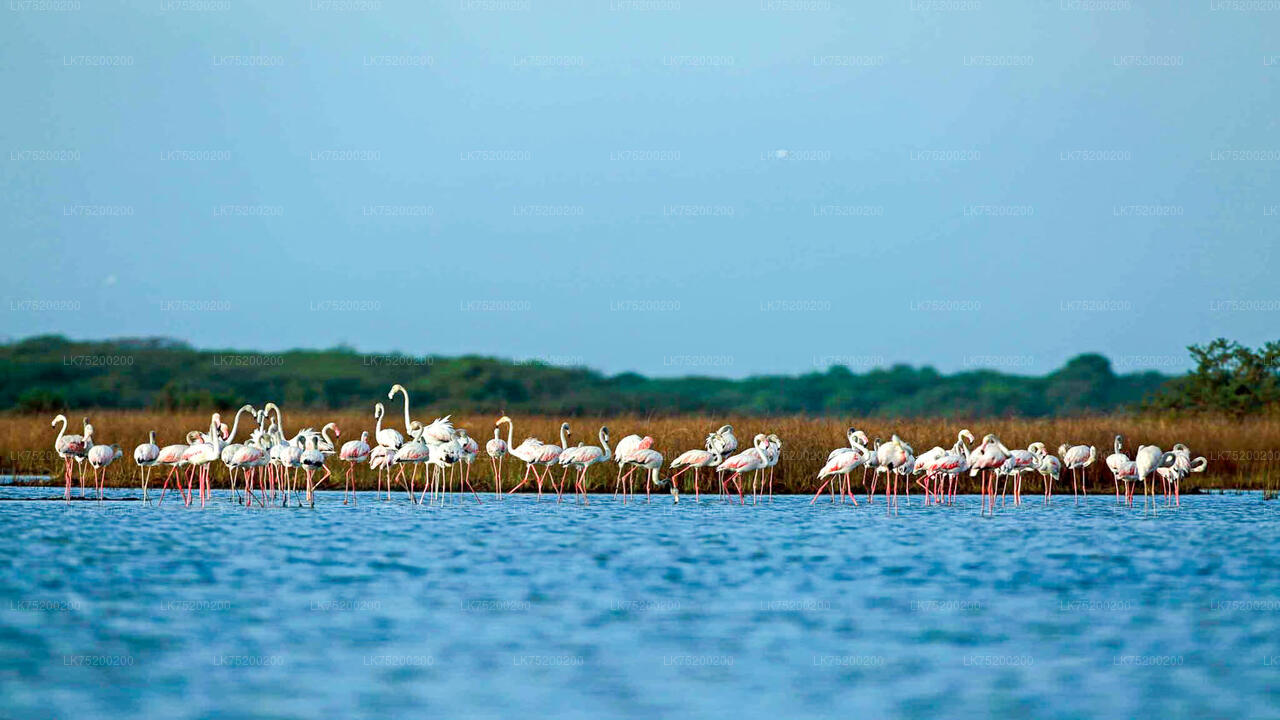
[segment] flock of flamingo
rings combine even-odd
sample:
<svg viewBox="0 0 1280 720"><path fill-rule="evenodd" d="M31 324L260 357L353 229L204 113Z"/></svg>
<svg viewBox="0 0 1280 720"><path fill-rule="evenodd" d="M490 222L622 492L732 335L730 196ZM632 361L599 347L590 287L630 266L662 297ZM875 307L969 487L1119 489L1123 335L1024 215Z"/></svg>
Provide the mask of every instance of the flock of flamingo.
<svg viewBox="0 0 1280 720"><path fill-rule="evenodd" d="M356 502L355 465L366 462L377 472L376 496L390 501L393 487L401 488L413 504L445 502L453 492L455 480L479 502L481 498L471 482L471 467L479 454L479 444L446 416L425 424L410 417L408 392L401 384L392 385L387 400L403 395L405 432L382 425L387 410L381 402L374 405L373 445L367 430L356 440L334 445L341 433L336 423L301 430L287 438L279 405L268 401L260 411L247 404L238 409L230 427L214 412L207 430L190 430L182 444L157 446L155 430L134 452L144 502L149 502L151 475L157 465L169 468L159 497L162 504L171 480L188 507L198 493L202 508L210 497L212 467L220 461L226 468L232 498L246 506L315 502L315 491L332 476L326 462L332 454L346 464L343 503ZM856 501L850 476L860 469L868 503L873 502L882 475L886 508L897 508L900 480L909 500L913 476L926 504L955 504L960 475L981 478L982 512L994 512L998 496L1003 505L1011 483L1014 505L1022 504L1022 476L1034 473L1044 477L1044 501L1047 505L1064 468L1070 471L1074 496L1087 495L1087 469L1098 459L1095 446L1061 444L1055 457L1040 441L1022 449L1009 449L992 433L971 449L975 435L963 428L950 449L936 446L916 457L912 446L895 434L886 442L872 441L863 431L848 428L848 445L833 450L816 478L822 482L810 505L827 491L833 502ZM679 478L692 470L695 499L700 501L702 469L712 470L719 483L719 497L746 503L742 477L750 473L752 503L773 495L773 472L784 446L777 434L755 434L751 448L736 453L739 443L730 424L708 434L703 447L683 452L669 464L670 478L660 478L665 457L653 448L653 437L628 435L611 448L608 427L599 428L599 445L570 444L570 423L561 423L559 445L528 437L516 446L512 419L504 415L495 422L493 437L484 447L493 471L493 492L502 498L502 465L508 455L522 462L526 471L510 495L533 480L539 497L548 484L561 501L571 472L577 501L589 504L587 474L592 466L612 461L617 465L614 492L625 503L634 494L635 472L645 478L646 499L653 487L665 487L679 503ZM1168 453L1153 445L1139 445L1133 460L1123 452L1123 438L1118 434L1105 464L1113 476L1116 499L1132 506L1137 482L1143 483L1144 504L1155 496L1157 479L1163 487L1166 503L1180 504L1180 483L1189 473L1205 471L1208 461L1179 442ZM68 419L59 413L51 424L60 427L53 448L64 461L65 499L71 500L74 465L78 466L82 498L85 494L85 463L91 467L98 498L102 500L107 468L124 453L118 444L95 444L93 426L86 417L82 434L67 434ZM244 442L235 442L243 414L257 423ZM417 489L420 467L426 466L420 494Z"/></svg>

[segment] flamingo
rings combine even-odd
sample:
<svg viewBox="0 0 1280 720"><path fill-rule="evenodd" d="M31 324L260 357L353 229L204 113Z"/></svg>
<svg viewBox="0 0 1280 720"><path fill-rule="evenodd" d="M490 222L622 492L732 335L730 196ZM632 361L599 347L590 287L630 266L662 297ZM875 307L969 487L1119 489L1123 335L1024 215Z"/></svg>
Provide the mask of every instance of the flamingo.
<svg viewBox="0 0 1280 720"><path fill-rule="evenodd" d="M325 463L325 455L319 448L320 442L319 438L313 435L307 439L305 448L300 455L300 463L305 473L306 479L306 497L311 507L314 507L314 491L331 476ZM312 482L314 474L319 469L323 469L325 473L324 477L314 483Z"/></svg>
<svg viewBox="0 0 1280 720"><path fill-rule="evenodd" d="M811 506L827 486L831 484L831 478L838 475L842 477L840 491L841 501L846 493L857 507L858 504L849 487L849 474L858 467L865 466L871 456L871 451L858 441L865 436L852 427L846 432L851 446L847 448L838 448L829 454L827 464L819 471L818 479L824 481L811 501ZM831 501L834 503L834 493Z"/></svg>
<svg viewBox="0 0 1280 720"><path fill-rule="evenodd" d="M772 502L773 492L773 482L774 468L778 464L783 443L778 435L770 433L767 437L767 441L766 454L769 458L768 469L768 482L769 502ZM762 481L761 491L763 494L763 483Z"/></svg>
<svg viewBox="0 0 1280 720"><path fill-rule="evenodd" d="M1077 480L1083 490L1085 496L1087 497L1087 478L1085 474L1086 469L1095 462L1097 452L1095 446L1077 445L1069 446L1064 443L1058 448L1058 455L1066 468L1072 471L1073 494L1077 493ZM1080 501L1076 496L1076 502Z"/></svg>
<svg viewBox="0 0 1280 720"><path fill-rule="evenodd" d="M451 421L451 416L446 416L443 418L438 418L434 420L429 424L425 426L418 425L417 435L424 438L430 444L443 444L453 440L456 436L456 432Z"/></svg>
<svg viewBox="0 0 1280 720"><path fill-rule="evenodd" d="M254 498L252 487L254 478L257 470L266 466L270 460L267 451L254 442L244 444L233 456L230 465L234 469L238 469L244 471L245 483L245 501L246 507L250 507ZM259 503L264 506L267 492L266 484L259 480L262 491L262 498ZM260 436L257 442L261 442Z"/></svg>
<svg viewBox="0 0 1280 720"><path fill-rule="evenodd" d="M462 484L471 489L469 479L471 468L478 454L479 450L478 444L475 439L470 437L465 429L458 429L456 440L459 444L460 450L459 460L465 463ZM471 490L475 494L474 489Z"/></svg>
<svg viewBox="0 0 1280 720"><path fill-rule="evenodd" d="M410 419L409 406L409 397L406 388L402 385L397 383L393 385L388 393L388 401L393 400L396 393L399 392L403 395L404 404L403 409L406 432L413 435L414 426Z"/></svg>
<svg viewBox="0 0 1280 720"><path fill-rule="evenodd" d="M554 485L554 480L551 476L551 466L557 463L564 447L568 444L569 423L562 422L560 430L561 445L549 444L540 444L539 452L535 460L535 464L546 468L544 475L538 478L539 496L541 496L541 487L544 479L550 478ZM557 488L557 500L559 501L562 488ZM538 473L535 468L535 476Z"/></svg>
<svg viewBox="0 0 1280 720"><path fill-rule="evenodd" d="M148 486L151 472L158 461L161 449L155 444L156 431L152 430L149 434L149 439L147 443L139 444L135 449L133 455L135 463L139 468L142 490L142 498L143 502L148 502Z"/></svg>
<svg viewBox="0 0 1280 720"><path fill-rule="evenodd" d="M211 468L210 464L220 459L224 438L220 416L216 412L212 417L208 442L202 442L191 445L183 454L183 459L193 468L190 472L194 475L198 474L201 505L203 509L210 494L210 476ZM188 486L187 505L191 500L189 479Z"/></svg>
<svg viewBox="0 0 1280 720"><path fill-rule="evenodd" d="M726 424L707 436L704 447L710 452L718 452L723 456L734 452L738 447L738 441L734 433L732 425Z"/></svg>
<svg viewBox="0 0 1280 720"><path fill-rule="evenodd" d="M1171 488L1173 493L1173 502L1180 507L1180 481L1192 473L1204 472L1207 468L1207 459L1201 456L1191 460L1190 452L1186 445L1180 443L1175 445L1172 452L1176 455L1177 459L1173 466L1157 468L1158 472L1164 480L1167 488Z"/></svg>
<svg viewBox="0 0 1280 720"><path fill-rule="evenodd" d="M354 478L353 476L356 464L368 460L371 452L368 442L369 432L364 430L359 439L344 443L339 453L339 459L349 465L345 476L344 489L344 498L343 505L347 504L347 492L350 487L353 503L356 499Z"/></svg>
<svg viewBox="0 0 1280 720"><path fill-rule="evenodd" d="M73 459L78 464L82 462L93 445L92 436L92 426L88 421L88 417L84 419L84 435L66 434L67 418L62 414L58 414L50 424L55 427L60 421L62 425L55 440L54 447L56 453L65 460L66 500L71 497L72 464ZM81 464L81 478L82 498L84 495L83 468Z"/></svg>
<svg viewBox="0 0 1280 720"><path fill-rule="evenodd" d="M223 447L220 453L220 461L227 467L230 487L234 497L235 493L235 470L232 466L231 461L243 444L234 442L235 435L238 431L239 418L242 413L246 412L256 416L257 411L251 405L247 404L237 410L233 423L228 435L228 444Z"/></svg>
<svg viewBox="0 0 1280 720"><path fill-rule="evenodd" d="M160 464L167 465L171 468L162 488L162 494L158 504L162 504L170 480L177 474L178 478L176 485L177 491L185 496L182 490L180 469L188 464L183 457L190 444L195 441L196 437L199 433L192 431L186 435L187 444L173 444L162 447L157 462Z"/></svg>
<svg viewBox="0 0 1280 720"><path fill-rule="evenodd" d="M650 448L641 448L634 450L623 462L632 466L623 477L624 487L624 504L626 499L626 494L629 487L631 474L637 469L643 468L648 471L645 488L646 492L646 502L650 501L651 486L658 480L660 469L664 462L663 456L657 451Z"/></svg>
<svg viewBox="0 0 1280 720"><path fill-rule="evenodd" d="M1117 502L1120 502L1120 497L1119 484L1121 479L1119 470L1125 468L1127 463L1131 462L1127 455L1122 452L1122 445L1123 439L1121 435L1117 434L1114 441L1113 453L1104 460L1106 464L1113 474L1115 485L1115 491Z"/></svg>
<svg viewBox="0 0 1280 720"><path fill-rule="evenodd" d="M1045 481L1045 505L1049 504L1052 494L1053 483L1059 479L1062 468L1062 463L1060 459L1053 455L1046 454L1041 457L1039 464L1036 467L1037 471L1041 474Z"/></svg>
<svg viewBox="0 0 1280 720"><path fill-rule="evenodd" d="M968 442L973 442L975 436L967 429L961 429L957 435L957 440L950 451L945 451L937 456L928 466L928 473L939 481L942 491L942 500L937 499L939 494L935 488L933 495L935 502L945 501L949 498L951 503L954 503L960 475L969 470L968 460L969 456ZM926 504L928 501L928 494L926 494Z"/></svg>
<svg viewBox="0 0 1280 720"><path fill-rule="evenodd" d="M609 431L607 426L602 426L599 431L600 446L581 446L564 449L560 456L560 463L569 467L577 468L578 472L575 487L580 499L590 503L587 494L588 484L586 478L588 469L593 464L606 462L612 458L609 442Z"/></svg>
<svg viewBox="0 0 1280 720"><path fill-rule="evenodd" d="M538 494L541 498L542 479L534 468L538 464L543 462L543 450L544 443L535 438L527 438L518 446L512 445L513 431L513 422L510 417L504 415L496 421L495 428L505 422L508 426L507 446L511 454L525 463L526 467L525 473L520 483L506 494L511 494L517 491L526 483L531 472L537 477ZM567 424L562 424L562 435L567 428ZM554 457L558 457L558 451Z"/></svg>
<svg viewBox="0 0 1280 720"><path fill-rule="evenodd" d="M123 455L120 445L113 444L111 445L95 445L89 449L86 459L93 469L93 478L100 502L103 497L103 488L105 484L107 467Z"/></svg>
<svg viewBox="0 0 1280 720"><path fill-rule="evenodd" d="M719 465L723 460L723 452L718 449L714 450L692 449L679 455L671 462L670 469L678 471L668 479L674 484L681 475L690 470L694 470L695 501L700 503L700 469L705 468L713 468Z"/></svg>
<svg viewBox="0 0 1280 720"><path fill-rule="evenodd" d="M1008 451L1009 456L1002 465L1000 474L1006 478L1006 485L1002 485L1002 488L1007 486L1009 476L1013 477L1015 496L1015 505L1020 505L1021 499L1021 475L1037 471L1041 459L1045 454L1045 445L1040 442L1032 442L1026 450L1016 449Z"/></svg>
<svg viewBox="0 0 1280 720"><path fill-rule="evenodd" d="M390 466L394 464L394 459L395 451L386 446L381 445L377 445L372 448L369 457L370 469L377 473L378 481L378 487L374 494L376 498L381 492L381 480L384 469L387 473L387 495L386 500L390 500L390 487L391 483L390 472Z"/></svg>
<svg viewBox="0 0 1280 720"><path fill-rule="evenodd" d="M494 491L498 499L502 498L501 481L501 470L502 462L508 452L508 446L506 442L501 439L499 427L495 426L494 431L494 437L486 443L485 450L491 461L494 473Z"/></svg>
<svg viewBox="0 0 1280 720"><path fill-rule="evenodd" d="M386 469L387 494L386 499L390 500L391 484L391 474L390 467L393 463L395 453L405 442L405 437L393 428L382 428L382 421L385 415L385 408L381 402L375 404L374 413L376 423L374 436L378 446L387 449L380 454L385 459L375 467L371 460L371 465L378 473L378 492L382 486L382 471Z"/></svg>
<svg viewBox="0 0 1280 720"><path fill-rule="evenodd" d="M762 435L757 435L754 440L754 445L752 449L730 457L716 467L716 473L727 472L734 473L722 482L722 489L727 482L733 482L738 490L741 505L745 503L740 480L741 473L755 471L767 466L768 458L764 449L767 439Z"/></svg>
<svg viewBox="0 0 1280 720"><path fill-rule="evenodd" d="M419 464L427 462L430 457L430 449L426 442L419 436L403 444L393 455L392 464L401 466L396 475L396 480L404 484L409 497L415 504L419 502L414 496L414 487ZM403 482L404 463L414 464L414 469L407 484Z"/></svg>
<svg viewBox="0 0 1280 720"><path fill-rule="evenodd" d="M647 436L643 437L634 434L623 437L614 448L613 457L618 466L615 488L615 497L622 484L622 478L626 463L624 459L636 450L651 448L654 442L652 438Z"/></svg>
<svg viewBox="0 0 1280 720"><path fill-rule="evenodd" d="M885 497L886 503L890 503L890 481L892 480L894 498L892 502L896 505L897 485L897 479L890 476L900 474L902 470L911 468L914 464L914 457L910 448L897 434L893 434L890 441L876 448L875 463L871 494L874 495L876 479L880 473L886 473Z"/></svg>
<svg viewBox="0 0 1280 720"><path fill-rule="evenodd" d="M970 477L981 475L983 511L987 509L988 494L990 497L990 509L994 512L994 503L996 491L994 472L1008 459L1010 452L1003 444L995 434L986 434L979 445L970 452L967 459Z"/></svg>
<svg viewBox="0 0 1280 720"><path fill-rule="evenodd" d="M1146 506L1148 494L1148 479L1157 469L1173 467L1177 460L1177 456L1172 452L1162 452L1158 446L1148 446L1144 445L1139 447L1134 459L1137 478L1144 484L1144 507ZM1132 505L1132 492L1128 492L1129 504ZM1151 493L1154 503L1154 492Z"/></svg>

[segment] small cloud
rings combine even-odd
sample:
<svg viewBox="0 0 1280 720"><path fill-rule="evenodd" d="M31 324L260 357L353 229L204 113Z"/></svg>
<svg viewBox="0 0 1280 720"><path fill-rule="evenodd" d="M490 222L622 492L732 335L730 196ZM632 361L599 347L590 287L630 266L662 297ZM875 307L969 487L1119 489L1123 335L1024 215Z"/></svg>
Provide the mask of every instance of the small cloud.
<svg viewBox="0 0 1280 720"><path fill-rule="evenodd" d="M111 274L106 276L103 280L103 286L113 286L117 283L118 279L115 274Z"/></svg>

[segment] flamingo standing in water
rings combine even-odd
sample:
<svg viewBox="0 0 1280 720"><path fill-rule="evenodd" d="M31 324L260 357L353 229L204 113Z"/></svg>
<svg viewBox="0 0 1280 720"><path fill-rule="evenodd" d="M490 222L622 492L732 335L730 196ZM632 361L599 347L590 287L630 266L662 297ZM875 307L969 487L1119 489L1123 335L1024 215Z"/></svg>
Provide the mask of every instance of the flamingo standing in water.
<svg viewBox="0 0 1280 720"><path fill-rule="evenodd" d="M609 431L607 426L602 426L599 431L600 446L580 446L564 449L560 456L561 464L578 469L578 474L575 483L575 489L578 493L579 499L589 504L588 492L587 472L591 465L606 462L612 458L609 442Z"/></svg>
<svg viewBox="0 0 1280 720"><path fill-rule="evenodd" d="M727 459L716 468L716 473L733 472L726 480L722 480L722 490L726 482L733 482L738 491L741 505L745 503L740 477L743 473L755 471L768 466L768 458L764 450L767 439L762 435L757 435L754 440L754 447L750 450L739 453Z"/></svg>
<svg viewBox="0 0 1280 720"><path fill-rule="evenodd" d="M995 471L1002 466L1009 456L1010 452L1003 444L995 434L986 434L979 445L970 452L968 458L969 471L970 477L981 475L981 480L983 511L988 508L988 496L990 499L990 508L993 512L996 490Z"/></svg>
<svg viewBox="0 0 1280 720"><path fill-rule="evenodd" d="M529 473L533 473L536 479L539 499L541 496L541 490L545 478L537 472L536 467L540 465L548 466L557 460L561 451L560 446L548 445L535 438L527 438L518 446L512 446L513 428L513 421L507 416L503 416L495 423L495 427L506 421L508 425L508 434L507 443L510 453L526 464L526 471L520 483L506 494L513 494L528 482ZM562 423L561 429L562 441L568 429L567 423Z"/></svg>
<svg viewBox="0 0 1280 720"><path fill-rule="evenodd" d="M93 478L99 501L103 499L103 490L106 478L106 468L123 455L120 445L113 444L111 445L95 445L88 451L86 459L93 469Z"/></svg>
<svg viewBox="0 0 1280 720"><path fill-rule="evenodd" d="M882 473L886 474L885 497L886 504L896 505L897 485L897 475L903 474L902 471L911 469L914 464L914 457L910 447L897 434L893 434L890 441L877 447L871 493L873 496L878 475ZM892 501L890 497L890 484L892 484Z"/></svg>
<svg viewBox="0 0 1280 720"><path fill-rule="evenodd" d="M232 457L231 467L242 471L244 475L245 499L245 507L250 507L254 498L253 491L253 483L258 470L265 467L269 461L268 452L256 442L245 443ZM267 491L266 483L258 477L262 493L260 504L265 507ZM258 442L262 442L260 436Z"/></svg>
<svg viewBox="0 0 1280 720"><path fill-rule="evenodd" d="M1077 494L1077 481L1083 490L1083 494L1087 497L1087 483L1086 470L1096 459L1097 450L1095 446L1077 445L1069 446L1064 443L1058 448L1058 455L1065 467L1072 472L1073 494ZM1076 500L1078 504L1078 494Z"/></svg>
<svg viewBox="0 0 1280 720"><path fill-rule="evenodd" d="M428 461L431 455L430 448L425 441L419 436L405 443L394 453L393 464L400 466L395 479L403 483L410 499L415 503L419 502L414 496L414 487L419 465ZM414 469L407 483L403 481L404 470L402 466L407 463L412 464ZM424 478L424 484L429 483L428 479Z"/></svg>
<svg viewBox="0 0 1280 720"><path fill-rule="evenodd" d="M614 460L618 466L614 497L622 486L622 479L626 464L625 458L629 456L636 450L651 448L654 442L651 437L632 434L624 437L615 447L613 454Z"/></svg>
<svg viewBox="0 0 1280 720"><path fill-rule="evenodd" d="M718 449L714 450L693 449L685 452L678 456L671 462L670 468L678 471L668 479L671 483L676 483L679 477L690 470L694 470L695 501L700 503L700 469L705 468L713 468L719 465L723 460L723 452Z"/></svg>
<svg viewBox="0 0 1280 720"><path fill-rule="evenodd" d="M1127 469L1127 464L1132 461L1122 451L1122 446L1123 440L1122 436L1117 434L1114 439L1113 453L1106 458L1105 462L1108 468L1112 472L1115 484L1116 501L1120 503L1120 495L1119 484L1123 478L1121 476L1121 471Z"/></svg>
<svg viewBox="0 0 1280 720"><path fill-rule="evenodd" d="M660 469L664 462L663 456L657 451L650 448L639 448L630 453L623 461L627 464L633 466L623 475L624 499L625 504L627 494L634 494L630 492L631 476L634 471L642 468L647 471L645 488L646 492L646 502L650 501L651 488L658 480Z"/></svg>
<svg viewBox="0 0 1280 720"><path fill-rule="evenodd" d="M356 464L367 461L372 451L368 443L369 431L363 431L359 439L344 443L339 453L339 459L349 465L345 475L343 504L347 504L347 498L348 488L350 488L352 502L356 502L355 484L353 476Z"/></svg>
<svg viewBox="0 0 1280 720"><path fill-rule="evenodd" d="M310 506L314 508L314 492L330 475L325 462L325 455L319 448L319 439L315 436L309 436L306 442L306 448L301 452L300 463L305 473L306 491L306 497ZM313 477L318 468L325 470L325 476L313 484Z"/></svg>
<svg viewBox="0 0 1280 720"><path fill-rule="evenodd" d="M1177 456L1172 452L1164 452L1157 446L1145 446L1140 445L1134 459L1137 478L1144 484L1144 508L1150 495L1154 505L1154 487L1148 482L1148 478L1161 468L1170 468L1176 464ZM1129 504L1132 505L1132 492L1128 492ZM1151 493L1147 492L1151 485Z"/></svg>
<svg viewBox="0 0 1280 720"><path fill-rule="evenodd" d="M56 426L60 421L62 425L55 440L54 447L55 451L65 462L66 498L69 502L71 494L72 466L73 459L78 464L82 462L93 445L92 436L92 427L89 423L87 416L84 420L84 431L83 435L66 434L67 420L64 414L59 414L51 421L51 426ZM84 494L83 467L81 464L81 478L82 498Z"/></svg>
<svg viewBox="0 0 1280 720"><path fill-rule="evenodd" d="M1053 483L1059 479L1062 468L1062 463L1060 459L1053 455L1046 454L1041 457L1039 464L1036 468L1044 479L1045 485L1045 505L1049 504L1052 494Z"/></svg>
<svg viewBox="0 0 1280 720"><path fill-rule="evenodd" d="M158 504L162 504L164 497L167 492L167 487L171 479L177 475L176 490L186 498L182 489L180 469L188 465L183 456L191 443L195 442L199 433L192 431L186 435L187 444L173 444L162 447L157 460L158 464L170 466L170 471L166 477L162 489L162 493Z"/></svg>
<svg viewBox="0 0 1280 720"><path fill-rule="evenodd" d="M471 489L469 478L472 465L478 455L479 449L478 444L475 439L470 437L465 429L458 429L456 440L460 448L459 460L464 463L462 484Z"/></svg>
<svg viewBox="0 0 1280 720"><path fill-rule="evenodd" d="M842 502L846 493L857 507L858 504L850 489L849 476L857 467L865 466L871 456L871 451L858 441L865 440L865 435L851 426L846 433L851 446L838 448L830 453L826 465L819 471L818 479L824 481L811 501L811 506L827 487L832 484L832 480L836 475L842 479L839 491ZM831 501L835 503L835 493L833 492Z"/></svg>
<svg viewBox="0 0 1280 720"><path fill-rule="evenodd" d="M502 462L508 453L508 445L500 436L500 429L495 425L494 432L494 437L486 443L485 450L490 459L494 474L494 491L498 499L502 498L501 479Z"/></svg>
<svg viewBox="0 0 1280 720"><path fill-rule="evenodd" d="M390 501L391 485L391 472L390 467L394 462L395 453L405 444L405 438L401 433L393 428L382 428L382 420L385 415L385 406L380 402L375 404L374 413L376 423L374 437L381 451L374 449L375 457L371 458L371 467L377 471L378 477L378 484L376 492L381 492L383 471L386 470L386 499ZM373 462L380 459L380 462Z"/></svg>
<svg viewBox="0 0 1280 720"><path fill-rule="evenodd" d="M153 429L149 434L149 439L147 443L140 444L135 448L133 456L135 463L139 467L142 492L142 498L143 502L148 502L148 487L151 473L159 458L160 449L155 442L156 433Z"/></svg>
<svg viewBox="0 0 1280 720"><path fill-rule="evenodd" d="M1156 469L1166 484L1166 505L1169 501L1168 492L1172 492L1174 505L1180 506L1180 481L1192 473L1204 472L1207 468L1207 459L1202 456L1191 459L1189 448L1185 445L1180 443L1176 445L1172 451L1178 459L1171 467L1161 467Z"/></svg>

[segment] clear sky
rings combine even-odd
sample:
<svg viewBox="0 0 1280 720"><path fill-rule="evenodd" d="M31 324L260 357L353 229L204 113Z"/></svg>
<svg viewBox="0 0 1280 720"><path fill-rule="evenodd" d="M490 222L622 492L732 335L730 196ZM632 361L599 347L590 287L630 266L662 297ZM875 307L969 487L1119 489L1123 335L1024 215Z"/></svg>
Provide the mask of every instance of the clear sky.
<svg viewBox="0 0 1280 720"><path fill-rule="evenodd" d="M658 375L805 372L843 361L856 369L904 361L951 371L979 365L1040 375L1082 351L1104 352L1122 369L1185 370L1185 346L1223 335L1252 345L1277 338L1280 318L1276 249L1280 218L1280 5L1264 2L912 0L849 4L823 0L546 2L542 0L179 1L6 0L0 25L3 281L0 336L57 332L81 339L163 334L204 347L273 350L346 344L370 352L480 353Z"/></svg>

